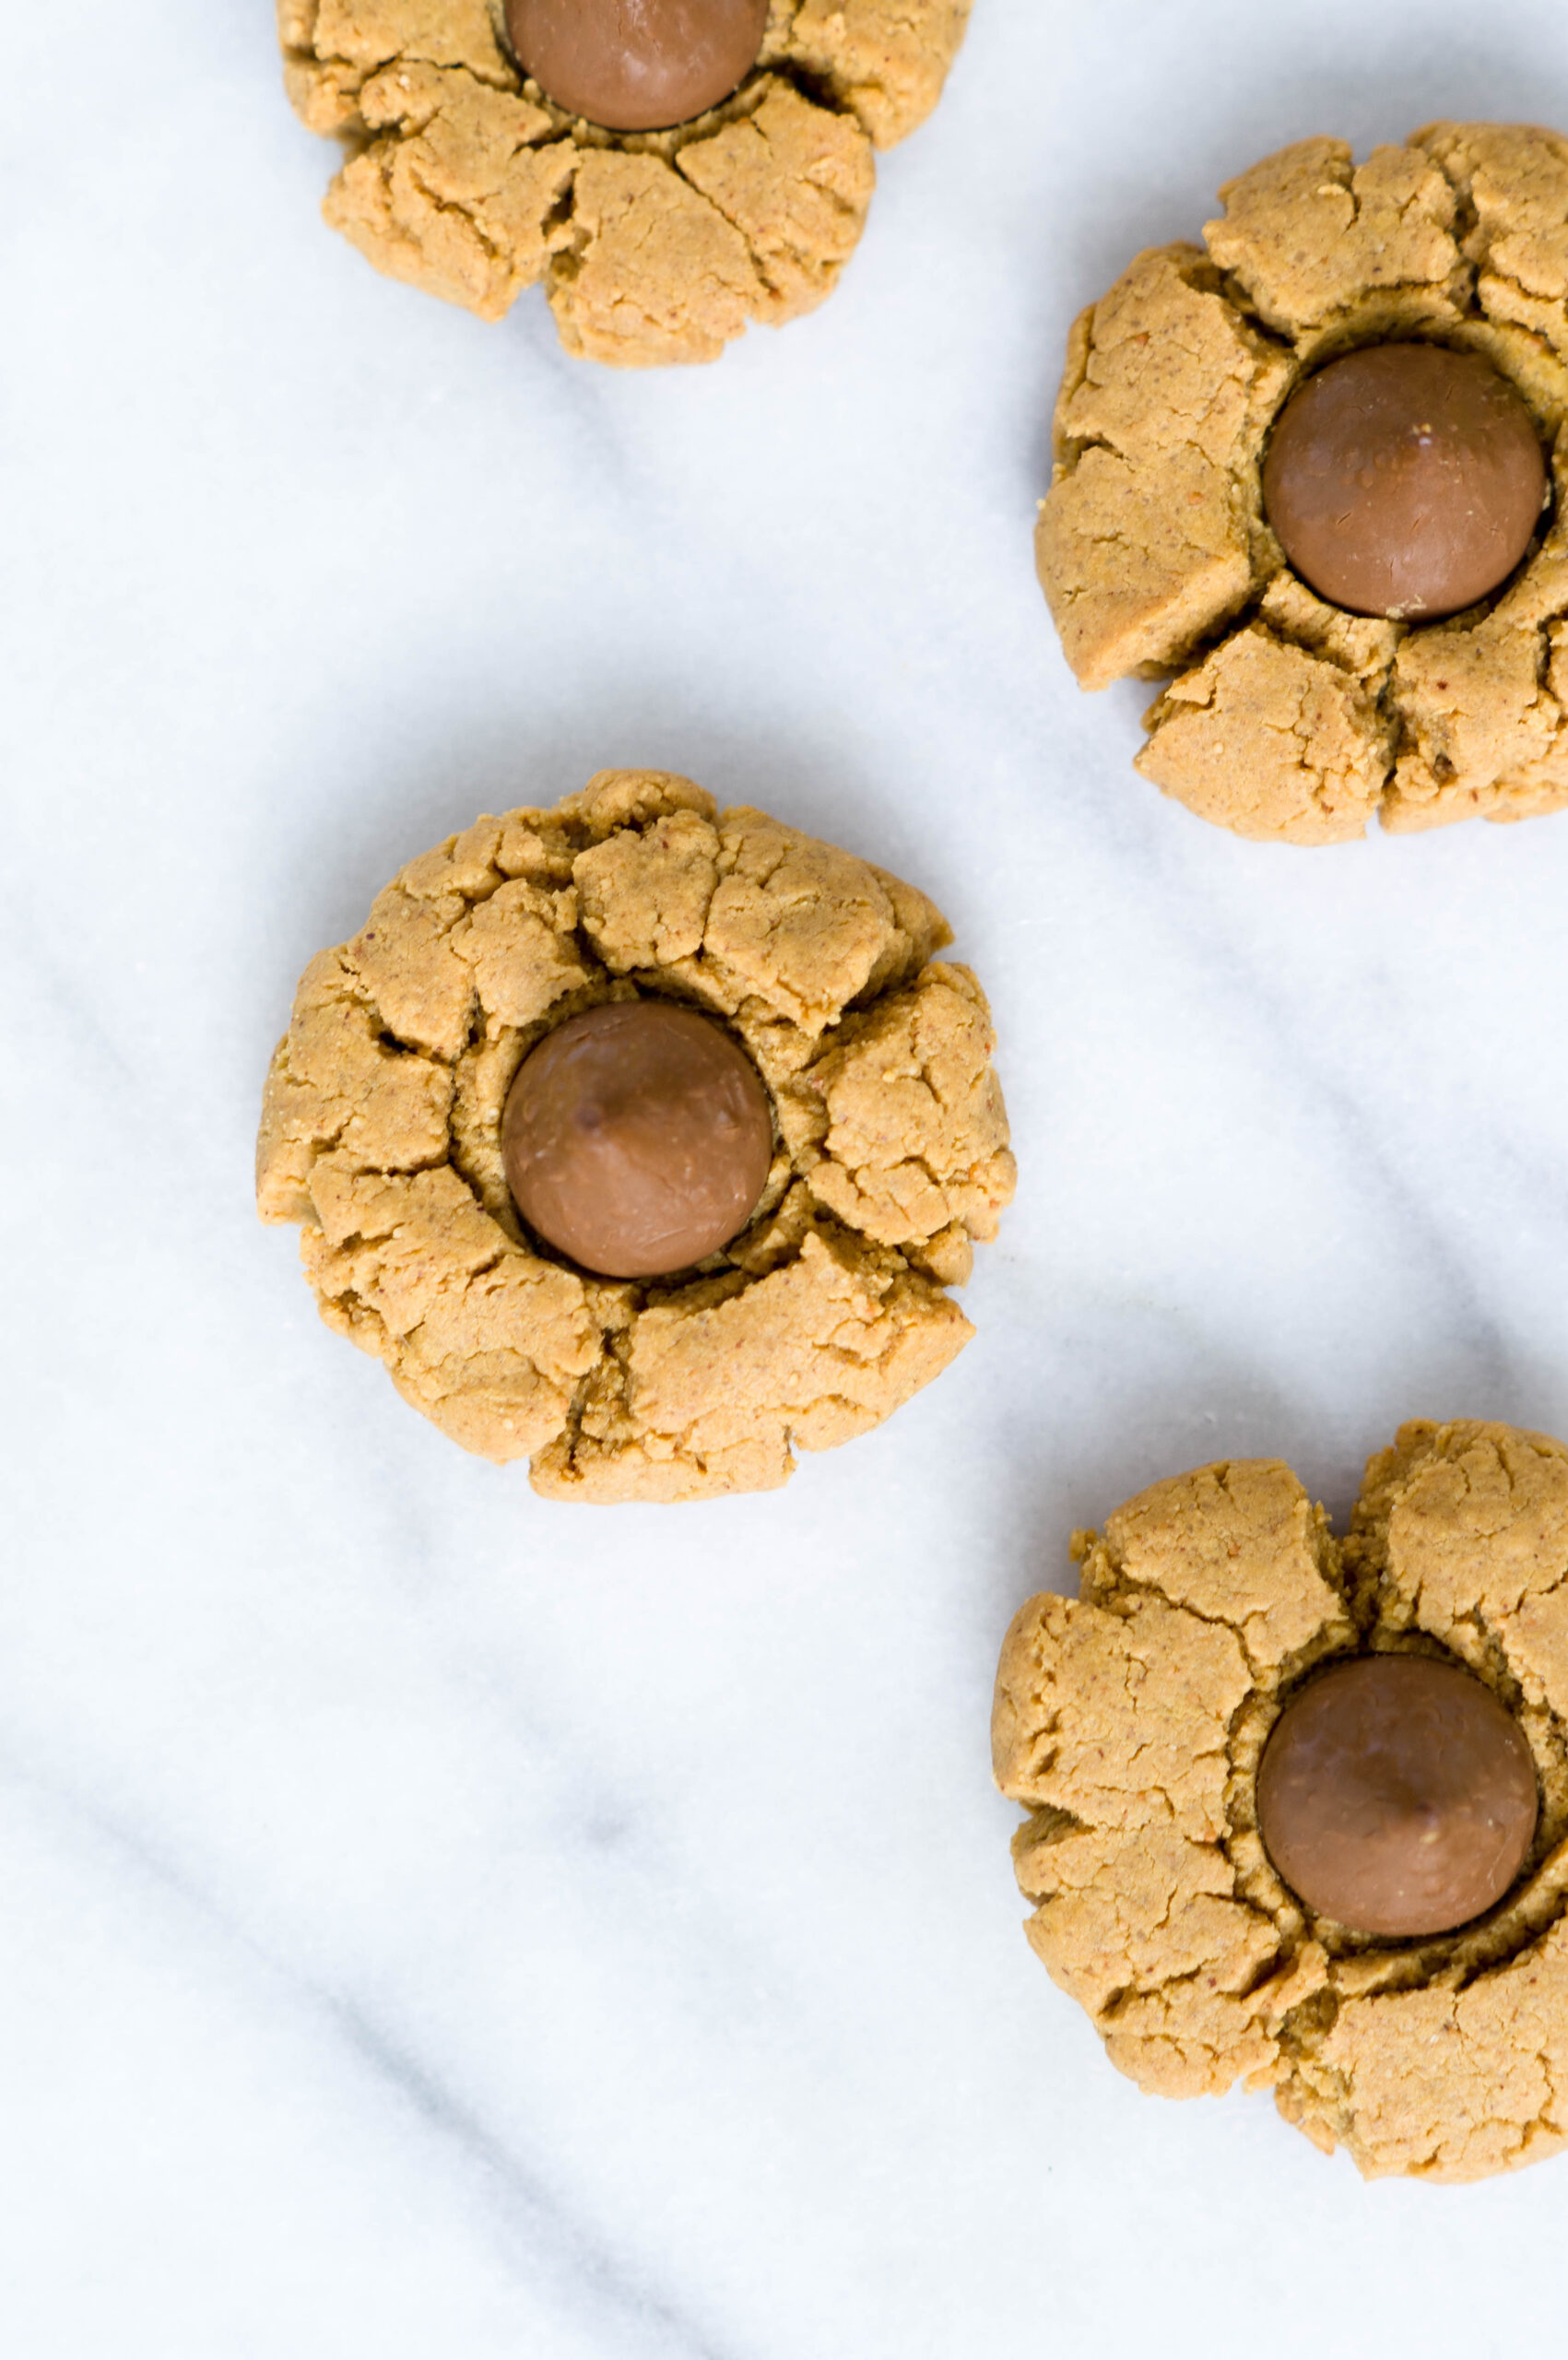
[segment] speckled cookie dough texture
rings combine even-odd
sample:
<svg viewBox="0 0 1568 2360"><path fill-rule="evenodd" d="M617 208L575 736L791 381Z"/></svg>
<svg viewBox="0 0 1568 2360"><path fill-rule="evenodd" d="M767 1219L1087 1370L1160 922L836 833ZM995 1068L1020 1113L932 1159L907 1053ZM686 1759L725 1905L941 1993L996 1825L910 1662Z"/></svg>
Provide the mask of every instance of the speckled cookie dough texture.
<svg viewBox="0 0 1568 2360"><path fill-rule="evenodd" d="M499 0L277 0L289 97L307 125L343 141L348 157L325 198L324 216L383 271L495 321L524 289L543 280L566 349L578 356L621 366L712 360L754 320L777 325L811 309L830 293L861 234L874 185L874 150L903 139L934 108L966 26L968 0L774 0L759 65L731 100L675 131L610 133L563 113L516 65L502 36Z"/></svg>
<svg viewBox="0 0 1568 2360"><path fill-rule="evenodd" d="M264 1219L302 1224L302 1262L325 1322L383 1362L402 1395L464 1447L501 1462L528 1457L536 1490L566 1499L682 1501L783 1485L796 1448L827 1449L873 1427L943 1370L973 1331L945 1289L968 1278L973 1240L992 1238L1015 1181L986 1000L967 967L931 962L950 930L925 896L863 861L748 808L725 811L691 781L658 772L606 772L558 807L486 818L407 867L377 900L361 934L312 962L267 1080L258 1150L258 1205ZM772 1169L754 1219L726 1250L670 1282L619 1282L586 1277L525 1233L506 1187L500 1139L505 1098L521 1060L548 1030L585 1007L653 993L712 1012L743 1041L770 1092L776 1131Z"/></svg>
<svg viewBox="0 0 1568 2360"><path fill-rule="evenodd" d="M1362 2173L1470 2180L1552 2154L1568 2135L1568 1447L1498 1423L1416 1422L1371 1461L1347 1539L1338 1542L1292 1472L1276 1460L1222 1463L1152 1486L1073 1545L1082 1565L1080 1599L1037 1596L1010 1626L998 1673L993 1732L997 1783L1031 1813L1014 1843L1019 1882L1035 1907L1028 1937L1055 1981L1089 2012L1114 2063L1149 2093L1174 2097L1272 2084L1281 2114L1326 2152L1342 2142ZM1291 1688L1324 1659L1370 1648L1446 1652L1488 1683L1515 1715L1535 1759L1542 1807L1523 1876L1493 1911L1456 1933L1389 1945L1310 1917L1275 1874L1257 1834L1255 1779L1264 1742Z"/></svg>
<svg viewBox="0 0 1568 2360"><path fill-rule="evenodd" d="M1225 217L1206 226L1205 243L1147 250L1075 325L1055 419L1055 475L1035 534L1038 571L1070 665L1082 687L1097 690L1124 676L1172 678L1148 714L1138 770L1201 817L1253 838L1320 845L1362 836L1374 812L1390 831L1416 831L1467 818L1522 820L1568 803L1568 138L1532 127L1442 123L1355 163L1342 141L1310 138L1267 159L1220 190ZM1341 351L1372 341L1424 337L1484 355L1518 387L1550 452L1554 503L1524 565L1497 595L1445 622L1418 626L1356 618L1323 602L1291 570L1263 515L1259 466L1269 425L1305 372Z"/></svg>

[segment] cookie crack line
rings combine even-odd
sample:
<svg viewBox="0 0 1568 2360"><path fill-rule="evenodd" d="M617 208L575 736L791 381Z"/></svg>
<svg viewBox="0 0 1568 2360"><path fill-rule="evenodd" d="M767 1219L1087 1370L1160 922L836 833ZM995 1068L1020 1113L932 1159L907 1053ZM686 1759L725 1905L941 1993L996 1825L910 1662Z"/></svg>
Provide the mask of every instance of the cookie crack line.
<svg viewBox="0 0 1568 2360"><path fill-rule="evenodd" d="M1224 217L1205 229L1208 258L1189 245L1148 250L1075 327L1055 414L1055 472L1036 528L1037 568L1070 665L1085 688L1132 674L1168 676L1169 685L1148 709L1138 770L1199 816L1253 838L1313 845L1355 840L1373 816L1397 833L1478 816L1503 823L1568 806L1568 142L1554 133L1506 125L1436 124L1355 166L1342 142L1300 141L1226 186ZM1258 465L1269 426L1303 373L1357 343L1431 340L1480 354L1515 385L1550 456L1552 500L1519 570L1471 610L1432 623L1365 623L1322 601L1290 570L1263 514ZM1495 260L1513 236L1536 242L1543 292L1534 295ZM1326 195L1348 209L1332 238L1317 218ZM1278 635L1267 661L1247 643L1262 620ZM1310 749L1304 764L1283 738L1287 729ZM1447 697L1432 684L1441 672L1458 684Z"/></svg>
<svg viewBox="0 0 1568 2360"><path fill-rule="evenodd" d="M347 159L326 198L326 218L385 273L497 320L525 288L543 282L564 344L575 355L622 367L713 360L749 324L784 324L830 295L859 239L873 190L875 151L907 136L934 107L967 24L968 0L925 0L902 10L882 0L807 0L775 8L757 66L718 107L665 131L617 134L560 109L512 58L489 0L342 0L316 8L277 0L288 95L308 126L342 142Z"/></svg>
<svg viewBox="0 0 1568 2360"><path fill-rule="evenodd" d="M326 1321L385 1364L399 1392L466 1448L501 1462L526 1457L536 1489L584 1501L693 1499L783 1484L799 1450L829 1449L876 1425L945 1368L973 1331L946 1288L967 1278L973 1244L992 1236L1015 1181L984 997L969 971L935 960L950 929L925 895L852 856L747 808L722 813L706 791L672 773L607 772L562 804L484 818L407 866L378 899L361 933L308 967L265 1092L256 1174L262 1216L300 1224L303 1264ZM598 1278L534 1241L513 1204L501 1151L501 1115L522 1061L553 1027L600 1005L652 997L684 1003L733 1033L768 1095L772 1139L766 1185L740 1234L692 1269L627 1281ZM831 1134L831 1106L851 1118L842 1143ZM856 1109L875 1105L871 1131L855 1128Z"/></svg>
<svg viewBox="0 0 1568 2360"><path fill-rule="evenodd" d="M1413 1422L1369 1461L1360 1500L1342 1539L1279 1462L1228 1460L1151 1487L1073 1546L1084 1567L1080 1599L1042 1592L1015 1616L998 1670L993 1740L997 1783L1029 1813L1014 1842L1020 1883L1033 1906L1028 1937L1051 1975L1091 2012L1116 2065L1154 2094L1273 2085L1282 2116L1326 2151L1343 2144L1362 2172L1467 2180L1537 2160L1565 2143L1554 2110L1568 2062L1568 1448L1548 1437L1483 1422ZM1259 1835L1255 1780L1265 1743L1297 1683L1330 1659L1415 1644L1492 1686L1530 1751L1541 1800L1540 1833L1513 1888L1488 1912L1449 1933L1389 1943L1318 1919L1275 1873Z"/></svg>

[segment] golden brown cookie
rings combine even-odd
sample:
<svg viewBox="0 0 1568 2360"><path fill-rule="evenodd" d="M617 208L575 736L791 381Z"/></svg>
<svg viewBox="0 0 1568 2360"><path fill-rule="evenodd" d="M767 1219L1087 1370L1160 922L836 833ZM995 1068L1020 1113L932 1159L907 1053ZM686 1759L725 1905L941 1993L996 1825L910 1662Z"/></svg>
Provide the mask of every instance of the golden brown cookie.
<svg viewBox="0 0 1568 2360"><path fill-rule="evenodd" d="M1548 1437L1486 1422L1411 1422L1371 1461L1347 1537L1338 1541L1290 1469L1276 1461L1224 1462L1150 1487L1072 1546L1082 1565L1080 1598L1035 1597L1016 1616L1002 1650L992 1732L997 1783L1032 1814L1014 1841L1018 1881L1035 1907L1028 1938L1055 1980L1090 2012L1114 2063L1149 2092L1174 2097L1272 2084L1281 2114L1326 2152L1342 2142L1363 2174L1473 2179L1551 2154L1568 2135L1568 1447ZM1456 1932L1392 1943L1314 1918L1274 1871L1258 1833L1256 1789L1260 1753L1284 1703L1326 1659L1385 1649L1442 1655L1469 1669L1504 1703L1528 1744L1539 1786L1539 1822L1523 1871L1498 1906Z"/></svg>
<svg viewBox="0 0 1568 2360"><path fill-rule="evenodd" d="M567 350L617 366L712 360L754 320L777 325L816 306L831 289L861 234L874 183L873 150L904 138L932 110L963 34L971 0L773 0L759 64L730 100L671 131L617 134L569 116L518 68L504 38L501 0L277 0L289 97L309 127L342 140L348 155L325 200L324 215L383 272L498 320L521 290L543 279Z"/></svg>
<svg viewBox="0 0 1568 2360"><path fill-rule="evenodd" d="M570 1499L678 1501L780 1486L794 1469L790 1448L825 1449L873 1427L944 1368L973 1331L945 1289L968 1278L973 1240L991 1238L1015 1181L985 997L967 967L931 962L950 930L925 896L867 863L749 808L720 811L703 789L672 773L608 771L557 807L485 818L404 868L376 901L364 930L309 966L267 1080L258 1149L258 1206L264 1219L301 1223L303 1265L325 1322L383 1362L403 1396L465 1447L501 1462L528 1457L536 1490ZM553 1027L595 1004L654 995L685 1002L722 1021L749 1054L769 1091L774 1128L773 1165L753 1219L725 1250L668 1280L625 1282L588 1276L525 1232L505 1184L501 1122L511 1084L526 1053Z"/></svg>
<svg viewBox="0 0 1568 2360"><path fill-rule="evenodd" d="M1036 526L1037 570L1079 683L1097 690L1124 676L1173 677L1148 714L1138 770L1200 816L1255 839L1325 844L1361 836L1373 812L1390 831L1414 831L1468 817L1520 820L1568 804L1568 138L1529 126L1436 124L1355 165L1344 142L1309 138L1264 161L1220 190L1225 217L1206 226L1205 243L1148 250L1075 324L1055 419L1055 478ZM1424 625L1355 617L1324 602L1290 568L1264 513L1259 468L1271 423L1305 373L1352 347L1421 338L1484 355L1519 390L1550 455L1555 501L1524 564L1496 594L1452 620Z"/></svg>

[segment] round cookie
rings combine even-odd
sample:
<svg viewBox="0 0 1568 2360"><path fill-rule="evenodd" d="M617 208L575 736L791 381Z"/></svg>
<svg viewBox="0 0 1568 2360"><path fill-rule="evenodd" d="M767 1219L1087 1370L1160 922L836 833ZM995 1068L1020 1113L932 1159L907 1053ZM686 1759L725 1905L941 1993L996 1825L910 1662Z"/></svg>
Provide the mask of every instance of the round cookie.
<svg viewBox="0 0 1568 2360"><path fill-rule="evenodd" d="M348 157L325 197L324 215L383 271L496 321L524 289L543 280L563 344L572 354L622 367L712 360L753 321L777 325L813 308L831 292L861 234L874 183L874 150L902 140L933 109L965 30L970 0L772 0L758 62L734 93L693 120L666 129L619 132L570 114L522 70L506 39L503 0L277 0L289 96L308 127L343 141Z"/></svg>
<svg viewBox="0 0 1568 2360"><path fill-rule="evenodd" d="M1096 690L1126 676L1169 680L1146 717L1138 771L1201 817L1254 839L1317 844L1359 838L1374 813L1390 831L1413 831L1474 816L1506 821L1568 805L1568 137L1527 126L1442 123L1355 163L1344 142L1309 138L1264 161L1220 190L1224 218L1206 225L1204 244L1149 249L1075 324L1055 419L1055 476L1036 526L1037 571L1079 685ZM1261 469L1274 420L1311 372L1361 346L1425 340L1484 358L1518 392L1539 434L1554 493L1523 563L1499 589L1444 622L1363 617L1327 602L1291 569L1265 513Z"/></svg>
<svg viewBox="0 0 1568 2360"><path fill-rule="evenodd" d="M501 1462L528 1457L536 1491L578 1501L686 1500L780 1486L793 1470L792 1448L826 1449L874 1426L946 1367L973 1331L945 1289L968 1278L973 1240L990 1238L1015 1184L986 1000L969 969L931 960L950 931L926 897L864 861L744 807L721 813L701 787L666 773L607 771L557 807L485 818L407 866L378 898L360 934L311 962L267 1079L258 1147L258 1208L265 1220L301 1223L302 1262L324 1321L384 1363L402 1395L464 1447ZM636 1282L594 1277L525 1229L506 1184L502 1117L518 1068L546 1034L588 1008L650 997L686 1004L723 1026L760 1077L772 1106L774 1153L760 1200L741 1233L689 1272Z"/></svg>
<svg viewBox="0 0 1568 2360"><path fill-rule="evenodd" d="M1362 2173L1466 2181L1540 2159L1568 2142L1558 2094L1568 2082L1568 1447L1548 1437L1486 1422L1411 1422L1370 1463L1347 1536L1339 1541L1291 1470L1278 1461L1224 1462L1150 1487L1072 1546L1082 1566L1080 1597L1036 1596L1016 1616L1002 1650L992 1731L997 1783L1031 1813L1013 1847L1020 1886L1035 1906L1028 1938L1053 1976L1091 2016L1113 2061L1148 2092L1175 2097L1272 2084L1280 2112L1326 2152L1343 2143ZM1493 1692L1528 1747L1540 1802L1522 1871L1494 1908L1451 1932L1391 1941L1318 1917L1280 1880L1258 1832L1258 1764L1282 1711L1331 1660L1392 1651L1457 1664Z"/></svg>

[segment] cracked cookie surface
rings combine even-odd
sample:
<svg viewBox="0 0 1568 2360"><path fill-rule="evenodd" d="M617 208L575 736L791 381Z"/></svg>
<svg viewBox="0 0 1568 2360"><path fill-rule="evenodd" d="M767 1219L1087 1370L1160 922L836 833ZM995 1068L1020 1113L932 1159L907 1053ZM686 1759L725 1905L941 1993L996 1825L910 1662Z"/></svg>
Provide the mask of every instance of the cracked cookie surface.
<svg viewBox="0 0 1568 2360"><path fill-rule="evenodd" d="M1371 1462L1344 1540L1279 1461L1225 1462L1151 1486L1073 1545L1082 1567L1079 1599L1046 1593L1026 1603L1008 1630L998 1673L992 1737L997 1784L1031 1812L1013 1846L1031 1943L1056 1982L1088 2011L1116 2065L1148 2092L1173 2097L1272 2085L1281 2114L1326 2152L1342 2143L1363 2174L1469 2180L1549 2156L1568 2139L1568 1446L1498 1423L1412 1422ZM1494 1910L1450 1934L1382 1942L1314 1917L1274 1872L1256 1828L1256 1773L1267 1733L1302 1679L1329 1658L1381 1648L1448 1654L1487 1682L1513 1713L1534 1758L1542 1808L1525 1870Z"/></svg>
<svg viewBox="0 0 1568 2360"><path fill-rule="evenodd" d="M495 321L525 288L543 280L563 344L576 356L627 366L711 360L753 320L777 325L814 307L831 291L862 231L874 184L874 151L907 136L934 107L967 24L968 0L774 0L758 65L730 100L692 122L666 131L618 135L571 117L519 69L501 31L501 0L277 0L288 92L308 127L343 141L348 155L324 202L324 216L383 271Z"/></svg>
<svg viewBox="0 0 1568 2360"><path fill-rule="evenodd" d="M1467 818L1522 820L1568 804L1568 137L1527 126L1438 123L1355 165L1344 142L1309 138L1266 160L1220 190L1224 217L1205 227L1205 244L1149 249L1075 324L1055 419L1055 476L1036 526L1037 570L1069 662L1081 686L1174 675L1148 713L1137 769L1200 816L1251 838L1317 844L1359 838L1374 814L1388 830L1411 832ZM1263 513L1260 465L1270 423L1308 371L1358 344L1424 337L1482 354L1515 384L1533 416L1550 461L1554 503L1520 570L1481 605L1437 624L1367 621L1323 602L1290 568Z"/></svg>
<svg viewBox="0 0 1568 2360"><path fill-rule="evenodd" d="M529 1457L535 1489L565 1499L678 1501L779 1486L793 1470L792 1448L826 1449L874 1426L943 1369L973 1331L945 1289L968 1278L973 1241L992 1237L1015 1180L984 996L968 968L932 960L950 931L925 896L867 863L748 808L721 812L704 789L668 773L608 771L557 807L487 817L406 867L379 897L361 933L311 962L267 1079L257 1155L258 1208L265 1220L301 1223L302 1262L325 1322L383 1362L402 1395L466 1448L501 1462ZM525 1232L501 1165L501 1112L522 1058L552 1026L590 1005L650 994L682 1001L722 1020L746 1046L771 1095L775 1149L766 1190L748 1228L694 1270L653 1283L588 1277Z"/></svg>

